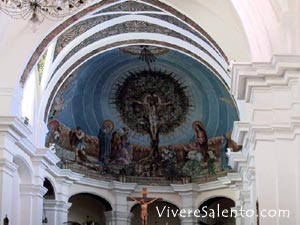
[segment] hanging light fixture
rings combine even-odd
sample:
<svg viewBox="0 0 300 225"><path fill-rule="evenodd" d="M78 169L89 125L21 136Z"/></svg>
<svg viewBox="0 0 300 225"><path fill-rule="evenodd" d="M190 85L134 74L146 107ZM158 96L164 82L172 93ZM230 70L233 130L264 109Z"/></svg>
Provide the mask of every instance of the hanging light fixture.
<svg viewBox="0 0 300 225"><path fill-rule="evenodd" d="M82 6L86 3L87 0L0 0L0 11L10 16L15 19L23 19L27 20L28 19L33 23L38 23L42 22L46 18L52 20L58 20L70 15L77 11Z"/></svg>

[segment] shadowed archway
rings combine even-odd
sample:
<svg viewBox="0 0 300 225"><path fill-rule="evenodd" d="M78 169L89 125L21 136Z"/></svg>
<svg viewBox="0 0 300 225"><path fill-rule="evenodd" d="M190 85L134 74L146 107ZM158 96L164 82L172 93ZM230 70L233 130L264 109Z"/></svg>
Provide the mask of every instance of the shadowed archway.
<svg viewBox="0 0 300 225"><path fill-rule="evenodd" d="M109 211L113 210L111 205L108 201L101 197L93 194L87 193L79 193L81 194L77 194L70 197L69 202L73 204L72 205L69 210L68 219L68 221L75 221L79 223L82 223L88 221L92 221L96 223L97 224L105 224L105 211Z"/></svg>

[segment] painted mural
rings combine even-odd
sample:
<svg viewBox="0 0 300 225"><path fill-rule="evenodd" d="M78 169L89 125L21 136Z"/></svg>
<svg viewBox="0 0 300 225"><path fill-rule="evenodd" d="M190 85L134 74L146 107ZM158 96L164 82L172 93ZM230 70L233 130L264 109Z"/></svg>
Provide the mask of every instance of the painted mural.
<svg viewBox="0 0 300 225"><path fill-rule="evenodd" d="M154 47L146 57L151 57L152 61L142 60L137 49L145 50L145 46L133 46L131 52L130 47L111 50L92 58L71 75L57 92L50 107L48 117L48 126L49 132L46 138L46 145L55 145L57 154L61 159L61 165L82 170L89 170L98 173L102 176L145 178L149 177L166 178L173 181L182 181L187 178L195 178L205 176L215 176L222 172L231 170L226 154L229 147L234 151L240 150L241 146L237 146L230 138L230 132L234 121L238 120L238 115L234 102L221 80L209 70L197 61L178 52L161 48Z"/></svg>

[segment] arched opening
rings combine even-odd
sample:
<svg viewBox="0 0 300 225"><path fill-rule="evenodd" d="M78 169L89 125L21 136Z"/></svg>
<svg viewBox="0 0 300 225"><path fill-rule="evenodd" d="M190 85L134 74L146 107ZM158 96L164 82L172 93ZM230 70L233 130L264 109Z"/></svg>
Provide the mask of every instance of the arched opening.
<svg viewBox="0 0 300 225"><path fill-rule="evenodd" d="M164 225L168 224L173 225L180 225L180 219L178 215L179 211L179 208L175 205L171 203L164 201L158 201L148 205L148 215L149 215L147 219L149 225ZM131 211L133 214L131 225L140 225L141 223L141 207L138 203L132 207Z"/></svg>
<svg viewBox="0 0 300 225"><path fill-rule="evenodd" d="M73 204L72 205L69 210L68 217L68 221L71 221L76 222L81 224L85 222L93 222L99 224L105 224L105 212L107 211L111 211L112 209L111 205L108 201L103 198L93 194L87 193L79 193L81 194L77 194L70 197L69 202Z"/></svg>
<svg viewBox="0 0 300 225"><path fill-rule="evenodd" d="M231 209L235 206L235 202L232 200L228 198L224 197L215 197L207 200L201 204L199 208L200 212L199 224L202 225L234 225L236 224L235 219L235 214L234 210Z"/></svg>
<svg viewBox="0 0 300 225"><path fill-rule="evenodd" d="M46 177L45 179L43 185L47 190L46 194L44 195L44 199L50 199L54 200L55 198L55 192L52 184Z"/></svg>
<svg viewBox="0 0 300 225"><path fill-rule="evenodd" d="M30 208L31 200L28 196L28 189L30 189L30 185L32 181L32 171L30 166L28 162L23 156L18 155L14 157L13 162L17 165L17 169L15 173L13 178L13 182L12 186L13 190L12 203L11 202L12 207L12 211L13 213L10 222L13 224L29 223L31 215L30 214Z"/></svg>

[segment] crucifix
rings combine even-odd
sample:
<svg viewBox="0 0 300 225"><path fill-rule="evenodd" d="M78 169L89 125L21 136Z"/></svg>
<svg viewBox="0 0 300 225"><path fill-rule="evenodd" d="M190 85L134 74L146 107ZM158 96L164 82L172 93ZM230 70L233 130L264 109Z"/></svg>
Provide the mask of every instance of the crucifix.
<svg viewBox="0 0 300 225"><path fill-rule="evenodd" d="M148 212L147 211L148 205L156 201L159 201L163 199L161 198L148 198L147 195L148 193L147 188L142 188L141 194L142 192L142 197L132 197L128 196L127 199L127 201L134 201L141 205L141 211L140 218L141 216L142 225L147 225Z"/></svg>

